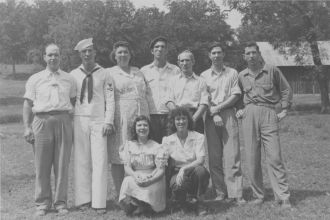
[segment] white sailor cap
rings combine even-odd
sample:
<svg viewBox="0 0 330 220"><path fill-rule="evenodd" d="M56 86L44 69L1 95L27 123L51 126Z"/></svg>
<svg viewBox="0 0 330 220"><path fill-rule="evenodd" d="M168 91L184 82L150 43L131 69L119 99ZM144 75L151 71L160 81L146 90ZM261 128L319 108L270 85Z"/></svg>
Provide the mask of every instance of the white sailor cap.
<svg viewBox="0 0 330 220"><path fill-rule="evenodd" d="M85 39L78 42L74 49L75 50L79 51L79 52L83 50L92 45L93 45L93 38L87 38L89 39Z"/></svg>

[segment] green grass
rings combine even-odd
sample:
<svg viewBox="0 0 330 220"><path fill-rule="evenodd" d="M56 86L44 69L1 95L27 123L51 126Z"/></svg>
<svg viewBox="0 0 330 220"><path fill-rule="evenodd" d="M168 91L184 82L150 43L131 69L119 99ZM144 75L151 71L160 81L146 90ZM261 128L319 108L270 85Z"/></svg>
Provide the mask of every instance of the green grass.
<svg viewBox="0 0 330 220"><path fill-rule="evenodd" d="M226 203L210 203L209 205L212 209L211 213L203 219L308 219L330 219L330 149L329 145L330 137L330 117L326 115L310 114L312 115L290 115L281 124L280 132L283 158L286 163L294 208L290 210L283 211L275 205L266 172L264 171L264 182L266 189L266 202L260 206L243 205L239 207ZM32 219L34 211L33 197L34 193L34 172L32 147L22 139L23 129L22 124L0 125L1 149L1 217L5 219ZM72 176L73 172L71 160L68 206L72 209L66 217L56 217L56 219L126 219L125 214L114 205L114 189L109 172L108 213L102 217L96 215L93 211L81 212L73 209L73 181ZM172 213L167 212L151 217L155 219L176 219L187 220L202 219L190 213L180 211ZM247 200L251 199L251 192L248 187L248 181L244 177L244 195ZM247 173L244 158L244 146L242 146L243 164L243 174ZM44 219L55 219L56 213L49 213ZM151 219L145 217L141 219Z"/></svg>

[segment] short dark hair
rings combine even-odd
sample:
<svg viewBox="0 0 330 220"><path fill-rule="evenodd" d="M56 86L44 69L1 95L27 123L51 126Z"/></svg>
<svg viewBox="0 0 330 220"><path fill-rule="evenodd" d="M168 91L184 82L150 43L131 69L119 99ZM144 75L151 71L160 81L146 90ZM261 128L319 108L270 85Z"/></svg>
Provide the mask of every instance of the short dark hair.
<svg viewBox="0 0 330 220"><path fill-rule="evenodd" d="M219 42L215 41L215 42L210 43L208 47L208 52L210 53L212 49L216 47L220 47L224 53L224 46Z"/></svg>
<svg viewBox="0 0 330 220"><path fill-rule="evenodd" d="M154 37L156 38L152 39L149 45L149 48L152 49L153 49L155 44L160 41L163 42L165 42L166 46L167 46L168 41L165 37L161 36L157 36L159 37Z"/></svg>
<svg viewBox="0 0 330 220"><path fill-rule="evenodd" d="M138 139L136 131L136 126L137 122L141 121L145 121L147 122L149 126L149 131L148 138L149 140L152 136L152 131L150 119L146 116L144 115L140 115L136 117L131 128L131 140L136 140Z"/></svg>
<svg viewBox="0 0 330 220"><path fill-rule="evenodd" d="M243 55L245 52L245 48L250 47L255 47L258 52L260 52L259 47L255 41L248 41L250 42L246 42L244 45L243 50Z"/></svg>
<svg viewBox="0 0 330 220"><path fill-rule="evenodd" d="M130 45L127 41L118 41L114 43L113 48L109 56L110 60L114 63L116 63L115 55L116 51L117 48L121 46L124 47L126 47L128 50L131 56L132 56L132 51Z"/></svg>
<svg viewBox="0 0 330 220"><path fill-rule="evenodd" d="M170 111L168 119L168 133L169 135L174 133L178 130L177 129L175 125L175 117L180 116L186 116L188 120L188 130L192 131L194 129L194 125L191 114L190 113L188 109L183 107L178 107Z"/></svg>

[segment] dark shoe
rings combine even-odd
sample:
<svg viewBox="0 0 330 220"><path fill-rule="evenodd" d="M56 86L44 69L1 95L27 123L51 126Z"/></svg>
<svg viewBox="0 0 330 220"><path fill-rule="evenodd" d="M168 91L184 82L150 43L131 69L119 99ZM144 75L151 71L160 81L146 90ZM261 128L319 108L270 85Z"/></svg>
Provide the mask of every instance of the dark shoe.
<svg viewBox="0 0 330 220"><path fill-rule="evenodd" d="M85 203L77 207L79 210L84 211L89 210L87 209L91 208L91 202L87 202L89 203Z"/></svg>
<svg viewBox="0 0 330 220"><path fill-rule="evenodd" d="M186 203L187 202L190 204L196 204L198 201L196 197L192 195L188 194L186 199Z"/></svg>
<svg viewBox="0 0 330 220"><path fill-rule="evenodd" d="M232 198L228 200L230 203L235 203L237 205L243 205L247 203L247 201L242 197L238 198Z"/></svg>
<svg viewBox="0 0 330 220"><path fill-rule="evenodd" d="M258 198L252 200L248 203L255 205L259 205L263 203L264 201L264 199Z"/></svg>
<svg viewBox="0 0 330 220"><path fill-rule="evenodd" d="M95 210L97 214L101 215L106 214L107 211L106 208L96 208Z"/></svg>
<svg viewBox="0 0 330 220"><path fill-rule="evenodd" d="M132 215L132 214L137 208L137 206L131 203L130 200L129 200L126 198L124 199L119 203L121 208L122 208L126 215L128 216Z"/></svg>
<svg viewBox="0 0 330 220"><path fill-rule="evenodd" d="M281 203L281 208L285 209L289 209L292 208L291 201L290 203L289 199L285 199L287 200L282 200Z"/></svg>
<svg viewBox="0 0 330 220"><path fill-rule="evenodd" d="M45 209L38 209L40 210L36 210L35 215L36 216L45 216L47 212L47 210Z"/></svg>
<svg viewBox="0 0 330 220"><path fill-rule="evenodd" d="M57 209L57 213L60 215L65 215L69 213L68 209L64 207L59 208Z"/></svg>
<svg viewBox="0 0 330 220"><path fill-rule="evenodd" d="M206 207L202 204L198 204L197 207L197 211L196 215L199 216L206 216L208 213L208 211Z"/></svg>
<svg viewBox="0 0 330 220"><path fill-rule="evenodd" d="M217 195L217 197L215 197L214 201L224 201L225 200L227 196L224 194L219 194L221 195Z"/></svg>

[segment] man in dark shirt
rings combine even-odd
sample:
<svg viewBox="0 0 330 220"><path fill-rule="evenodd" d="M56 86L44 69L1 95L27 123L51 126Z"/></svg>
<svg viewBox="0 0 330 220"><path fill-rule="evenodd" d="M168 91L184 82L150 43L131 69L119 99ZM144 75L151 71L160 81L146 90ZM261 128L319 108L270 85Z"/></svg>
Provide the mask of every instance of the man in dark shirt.
<svg viewBox="0 0 330 220"><path fill-rule="evenodd" d="M261 158L261 146L264 147L266 157L268 174L274 192L275 200L279 202L283 208L290 208L291 206L289 199L290 195L285 167L282 161L279 134L279 121L283 119L286 115L292 99L292 91L287 81L279 69L274 66L264 63L258 45L254 42L250 42L244 48L244 58L248 65L246 69L239 73L239 85L243 93L243 97L244 109L238 110L236 116L242 119L243 135L248 171L248 176L251 183L251 187L256 198L252 203L259 204L264 201L264 192L262 179ZM277 114L274 107L278 104L281 104L282 111Z"/></svg>

